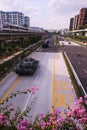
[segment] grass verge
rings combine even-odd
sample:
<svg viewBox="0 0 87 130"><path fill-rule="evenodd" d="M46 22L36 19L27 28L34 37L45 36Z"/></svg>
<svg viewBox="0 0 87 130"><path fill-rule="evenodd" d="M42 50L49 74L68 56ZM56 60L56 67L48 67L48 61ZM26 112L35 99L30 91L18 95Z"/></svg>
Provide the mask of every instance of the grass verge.
<svg viewBox="0 0 87 130"><path fill-rule="evenodd" d="M74 39L70 38L69 38L72 42L76 42L78 44L82 46L86 46L86 45L79 43L81 42Z"/></svg>
<svg viewBox="0 0 87 130"><path fill-rule="evenodd" d="M59 40L57 34L55 37L55 41L56 45L60 45Z"/></svg>

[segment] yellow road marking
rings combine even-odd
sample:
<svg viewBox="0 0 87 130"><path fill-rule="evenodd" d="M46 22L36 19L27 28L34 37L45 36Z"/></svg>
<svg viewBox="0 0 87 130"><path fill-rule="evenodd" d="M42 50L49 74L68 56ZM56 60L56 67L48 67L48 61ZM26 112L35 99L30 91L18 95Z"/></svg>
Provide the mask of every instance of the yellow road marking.
<svg viewBox="0 0 87 130"><path fill-rule="evenodd" d="M56 85L55 89L58 90L71 90L70 85L65 81L57 81L56 79Z"/></svg>
<svg viewBox="0 0 87 130"><path fill-rule="evenodd" d="M1 102L7 98L7 97L15 87L19 81L20 81L21 77L18 77L16 81L14 83L10 88L0 100L0 103L3 103Z"/></svg>
<svg viewBox="0 0 87 130"><path fill-rule="evenodd" d="M54 54L54 58L53 73L52 88L52 106L56 107L54 106L59 107L63 107L67 108L68 104L70 106L71 105L73 100L72 99L72 94L70 94L72 90L71 89L70 85L67 81L61 80L57 81L59 80L56 80L56 54ZM67 93L68 90L68 95ZM52 110L53 112L53 109Z"/></svg>
<svg viewBox="0 0 87 130"><path fill-rule="evenodd" d="M56 93L56 95L55 95L57 99L56 98L55 106L59 107L64 106L66 106L66 98L64 94L62 93Z"/></svg>

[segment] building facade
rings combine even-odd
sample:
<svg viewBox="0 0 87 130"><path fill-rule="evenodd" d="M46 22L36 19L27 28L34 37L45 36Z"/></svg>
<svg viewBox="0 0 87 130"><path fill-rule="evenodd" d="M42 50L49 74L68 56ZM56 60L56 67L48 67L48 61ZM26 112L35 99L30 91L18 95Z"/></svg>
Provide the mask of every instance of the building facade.
<svg viewBox="0 0 87 130"><path fill-rule="evenodd" d="M71 18L70 21L69 31L72 31L73 30L74 18Z"/></svg>
<svg viewBox="0 0 87 130"><path fill-rule="evenodd" d="M2 26L7 23L10 24L18 26L22 26L23 27L27 22L28 28L29 26L30 21L29 17L25 17L28 19L26 21L24 15L24 14L20 12L15 11L11 12L8 12L0 11L0 27L4 27Z"/></svg>
<svg viewBox="0 0 87 130"><path fill-rule="evenodd" d="M75 15L73 23L73 30L77 30L78 28L78 26L79 14L77 15Z"/></svg>
<svg viewBox="0 0 87 130"><path fill-rule="evenodd" d="M67 36L67 35L69 31L68 29L61 29L59 32L59 34L63 36Z"/></svg>
<svg viewBox="0 0 87 130"><path fill-rule="evenodd" d="M7 21L7 16L6 12L2 11L0 11L0 28L2 28L4 23Z"/></svg>
<svg viewBox="0 0 87 130"><path fill-rule="evenodd" d="M6 12L7 14L7 23L14 25L21 26L25 25L24 24L24 14L19 12Z"/></svg>
<svg viewBox="0 0 87 130"><path fill-rule="evenodd" d="M80 14L73 16L75 17L70 19L70 23L69 30L71 31L81 29L83 29L85 24L86 26L87 24L87 8L82 8L79 13Z"/></svg>
<svg viewBox="0 0 87 130"><path fill-rule="evenodd" d="M24 20L25 26L29 28L30 26L30 18L26 16L25 15Z"/></svg>
<svg viewBox="0 0 87 130"><path fill-rule="evenodd" d="M79 15L78 28L79 29L81 29L86 23L87 25L87 8L82 8L80 11Z"/></svg>

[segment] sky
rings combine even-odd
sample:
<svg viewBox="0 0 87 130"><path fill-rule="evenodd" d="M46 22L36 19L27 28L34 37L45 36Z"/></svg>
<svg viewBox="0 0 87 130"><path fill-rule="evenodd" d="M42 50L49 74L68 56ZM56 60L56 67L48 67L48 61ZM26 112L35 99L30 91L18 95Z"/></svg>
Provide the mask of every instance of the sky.
<svg viewBox="0 0 87 130"><path fill-rule="evenodd" d="M41 27L45 29L58 29L56 30L62 29L69 28L70 18L71 18L78 14L81 8L87 8L87 0L0 0L0 10L7 11L17 11L22 12L25 16L29 16L30 18L30 26L39 27Z"/></svg>

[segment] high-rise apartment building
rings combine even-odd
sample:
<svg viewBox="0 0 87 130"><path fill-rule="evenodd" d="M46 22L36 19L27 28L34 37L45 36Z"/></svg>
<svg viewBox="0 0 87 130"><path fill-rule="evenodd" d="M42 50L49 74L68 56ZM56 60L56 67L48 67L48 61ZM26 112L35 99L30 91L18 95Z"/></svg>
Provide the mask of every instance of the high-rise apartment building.
<svg viewBox="0 0 87 130"><path fill-rule="evenodd" d="M24 18L24 22L27 27L29 28L30 26L30 21L29 17L25 16Z"/></svg>
<svg viewBox="0 0 87 130"><path fill-rule="evenodd" d="M75 15L73 23L73 30L75 30L79 27L78 26L79 15Z"/></svg>
<svg viewBox="0 0 87 130"><path fill-rule="evenodd" d="M24 14L20 12L14 11L13 12L4 12L4 11L0 11L0 25L2 27L4 24L9 23L9 24L16 25L16 26L24 26L25 24L29 25L27 27L29 27L30 20L29 17L27 17L27 20L25 20ZM27 22L26 21L27 21ZM26 22L26 23L25 23Z"/></svg>
<svg viewBox="0 0 87 130"><path fill-rule="evenodd" d="M0 11L0 27L2 27L2 26L7 20L7 16L6 12L2 11Z"/></svg>
<svg viewBox="0 0 87 130"><path fill-rule="evenodd" d="M6 12L7 16L7 23L9 23L13 25L22 26L24 25L24 14L20 12L15 12L17 11L13 12Z"/></svg>
<svg viewBox="0 0 87 130"><path fill-rule="evenodd" d="M69 31L72 31L73 30L74 18L71 18L70 21Z"/></svg>
<svg viewBox="0 0 87 130"><path fill-rule="evenodd" d="M79 11L81 12L77 15L75 15L74 20L72 17L70 20L70 25L69 30L72 31L70 30L82 29L85 24L86 26L87 22L87 8L83 8Z"/></svg>
<svg viewBox="0 0 87 130"><path fill-rule="evenodd" d="M78 24L78 29L82 28L86 23L87 25L87 8L82 8L80 11Z"/></svg>

